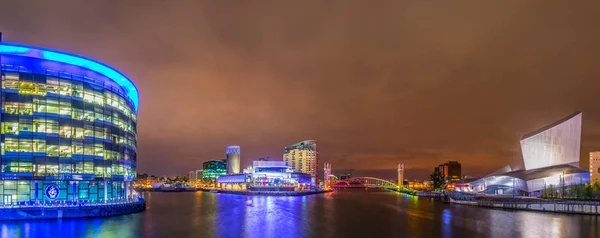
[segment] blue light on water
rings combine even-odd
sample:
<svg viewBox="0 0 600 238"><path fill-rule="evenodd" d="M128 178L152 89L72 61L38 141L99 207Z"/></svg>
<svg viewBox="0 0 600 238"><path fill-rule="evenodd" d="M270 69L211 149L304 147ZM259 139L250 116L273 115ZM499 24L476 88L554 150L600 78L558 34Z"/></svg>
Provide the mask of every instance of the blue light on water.
<svg viewBox="0 0 600 238"><path fill-rule="evenodd" d="M9 43L0 43L0 53L7 54L12 54L45 59L58 62L74 65L91 70L104 75L111 79L126 90L128 96L133 102L136 111L138 110L139 100L139 96L136 88L132 81L124 75L116 70L104 64L97 61L74 55L53 50ZM32 54L32 50L40 51L41 55L36 54Z"/></svg>

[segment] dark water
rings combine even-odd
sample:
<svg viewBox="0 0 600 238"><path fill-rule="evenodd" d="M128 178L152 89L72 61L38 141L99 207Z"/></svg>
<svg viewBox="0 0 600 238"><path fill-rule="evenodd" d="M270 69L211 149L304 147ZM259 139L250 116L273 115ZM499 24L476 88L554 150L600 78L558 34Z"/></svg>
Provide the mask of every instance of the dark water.
<svg viewBox="0 0 600 238"><path fill-rule="evenodd" d="M600 217L580 215L566 215L519 211L493 210L466 206L445 204L431 199L423 199L387 192L375 192L346 191L301 197L274 197L203 193L145 193L149 209L142 213L109 218L16 222L0 222L0 236L5 237L166 237L172 238L185 237L384 237L600 237Z"/></svg>

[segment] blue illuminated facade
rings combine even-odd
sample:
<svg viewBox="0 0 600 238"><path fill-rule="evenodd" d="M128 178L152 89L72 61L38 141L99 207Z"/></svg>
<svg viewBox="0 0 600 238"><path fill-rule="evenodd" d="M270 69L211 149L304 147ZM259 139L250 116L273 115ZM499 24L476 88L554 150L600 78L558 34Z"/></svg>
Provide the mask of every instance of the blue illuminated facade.
<svg viewBox="0 0 600 238"><path fill-rule="evenodd" d="M1 96L1 159L0 204L10 204L33 201L61 201L84 200L94 202L126 199L131 195L130 184L135 179L136 159L138 92L133 82L121 73L107 65L93 60L59 51L9 43L0 43L0 55L2 87Z"/></svg>

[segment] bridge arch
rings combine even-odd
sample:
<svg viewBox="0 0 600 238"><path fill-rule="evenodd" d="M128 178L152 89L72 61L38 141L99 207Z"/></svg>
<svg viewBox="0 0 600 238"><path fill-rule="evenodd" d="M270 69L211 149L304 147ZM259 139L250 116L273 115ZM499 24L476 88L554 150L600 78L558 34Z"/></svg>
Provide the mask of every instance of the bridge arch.
<svg viewBox="0 0 600 238"><path fill-rule="evenodd" d="M339 181L338 181L330 186L332 188L379 188L398 189L398 185L392 182L383 179L372 177L354 177Z"/></svg>

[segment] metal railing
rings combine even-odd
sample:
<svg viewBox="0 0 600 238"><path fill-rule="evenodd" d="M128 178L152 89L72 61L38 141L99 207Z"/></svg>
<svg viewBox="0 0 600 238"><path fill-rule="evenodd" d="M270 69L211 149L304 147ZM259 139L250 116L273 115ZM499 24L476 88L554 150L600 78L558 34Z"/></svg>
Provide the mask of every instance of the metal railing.
<svg viewBox="0 0 600 238"><path fill-rule="evenodd" d="M33 201L21 202L5 203L0 205L0 209L9 208L52 208L65 207L102 206L122 205L136 203L140 202L144 202L144 198L138 197L140 198L122 199L118 199L106 201L102 200L82 200L68 201L64 200L56 201Z"/></svg>

